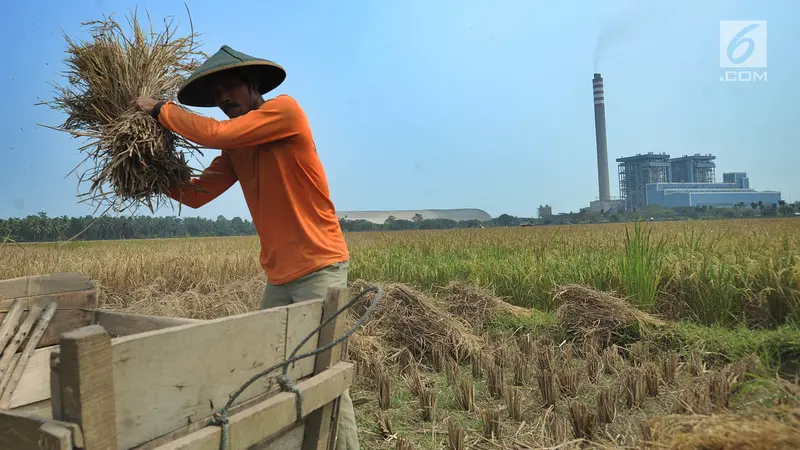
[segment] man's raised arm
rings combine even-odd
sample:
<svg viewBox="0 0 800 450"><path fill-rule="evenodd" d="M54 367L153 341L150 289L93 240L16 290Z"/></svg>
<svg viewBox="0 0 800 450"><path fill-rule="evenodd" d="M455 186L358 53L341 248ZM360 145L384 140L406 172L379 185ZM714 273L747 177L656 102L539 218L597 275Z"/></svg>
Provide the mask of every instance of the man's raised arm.
<svg viewBox="0 0 800 450"><path fill-rule="evenodd" d="M216 157L200 176L189 181L191 185L186 187L174 187L169 190L169 196L175 200L191 208L199 208L220 195L233 185L238 180L229 157L225 151L221 155Z"/></svg>
<svg viewBox="0 0 800 450"><path fill-rule="evenodd" d="M292 97L282 95L267 101L259 108L237 118L221 121L188 112L171 102L162 105L158 114L158 120L163 126L187 139L205 147L232 150L254 146L290 137L299 134L299 121L298 107Z"/></svg>

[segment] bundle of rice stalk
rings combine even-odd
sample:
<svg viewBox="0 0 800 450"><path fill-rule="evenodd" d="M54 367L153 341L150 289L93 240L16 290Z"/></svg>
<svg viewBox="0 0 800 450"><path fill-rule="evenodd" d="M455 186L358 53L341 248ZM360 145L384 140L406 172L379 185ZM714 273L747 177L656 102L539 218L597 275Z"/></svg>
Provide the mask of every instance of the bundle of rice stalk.
<svg viewBox="0 0 800 450"><path fill-rule="evenodd" d="M771 408L742 414L696 415L670 415L652 419L648 423L652 431L651 437L658 448L691 449L784 450L800 448L800 410L787 408Z"/></svg>
<svg viewBox="0 0 800 450"><path fill-rule="evenodd" d="M436 295L444 300L446 308L448 312L465 320L476 330L482 330L486 324L500 316L515 316L528 317L532 314L531 310L510 304L501 298L495 295L488 289L458 281L452 281L437 291Z"/></svg>
<svg viewBox="0 0 800 450"><path fill-rule="evenodd" d="M151 212L167 199L169 187L181 185L197 172L187 165L187 157L201 152L197 146L164 128L151 116L132 107L132 102L141 95L164 101L173 100L184 81L200 64L198 58L205 55L197 49L196 34L192 31L188 36L178 36L169 21L164 20L164 31L154 32L152 24L147 32L141 27L134 11L129 23L132 32L126 36L122 26L111 17L83 23L93 38L88 42L79 42L65 35L67 46L65 86L57 85L55 99L41 103L67 114L65 122L57 127L43 126L68 133L74 137L89 140L79 150L87 156L73 171L85 163L91 164L79 177L79 183L90 182L89 190L79 195L83 202L95 202L99 207L105 204L118 211L147 205Z"/></svg>
<svg viewBox="0 0 800 450"><path fill-rule="evenodd" d="M571 284L561 287L553 298L559 305L556 311L557 320L560 326L573 333L583 336L597 336L609 342L626 342L639 337L649 327L660 327L666 325L664 321L639 310L626 301L597 290L583 286Z"/></svg>
<svg viewBox="0 0 800 450"><path fill-rule="evenodd" d="M383 286L384 294L380 305L372 314L364 327L374 330L378 330L387 342L399 348L406 347L418 358L431 357L433 349L438 348L446 350L451 357L458 361L464 356L475 355L482 347L481 340L464 320L447 313L435 299L409 286L402 284L388 284ZM361 298L359 302L353 306L352 310L355 316L361 315L375 296L371 293ZM352 282L350 289L356 294L365 284L359 280Z"/></svg>

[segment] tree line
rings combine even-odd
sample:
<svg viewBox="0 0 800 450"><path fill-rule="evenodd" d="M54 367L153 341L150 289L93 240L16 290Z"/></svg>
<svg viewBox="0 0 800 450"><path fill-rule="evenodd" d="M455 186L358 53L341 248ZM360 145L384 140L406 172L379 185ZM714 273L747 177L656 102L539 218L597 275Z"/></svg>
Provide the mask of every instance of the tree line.
<svg viewBox="0 0 800 450"><path fill-rule="evenodd" d="M199 217L178 217L124 216L116 217L106 216L92 217L94 216L72 217L64 216L50 217L44 212L22 218L0 219L0 241L29 242L48 242L69 240L106 240L186 237L232 236L255 235L255 229L252 222L238 217L229 220L219 215L216 220Z"/></svg>
<svg viewBox="0 0 800 450"><path fill-rule="evenodd" d="M108 240L162 238L242 236L256 235L256 231L252 221L236 217L228 219L220 215L214 220L202 217L102 216L70 217L66 216L50 217L44 212L22 218L0 219L0 242L49 242L71 240ZM788 204L782 202L776 205L741 204L731 208L716 208L703 206L667 208L651 205L636 211L607 212L595 213L585 211L574 213L549 214L549 207L540 208L540 218L519 217L506 214L484 221L475 220L457 221L446 219L427 219L417 213L410 221L389 216L384 223L376 223L365 220L339 219L342 230L346 232L412 230L428 230L466 228L514 227L524 226L624 222L643 220L716 220L757 217L796 217L800 212L800 203Z"/></svg>
<svg viewBox="0 0 800 450"><path fill-rule="evenodd" d="M257 234L254 225L250 220L234 217L230 220L221 215L214 220L201 217L187 217L117 216L49 217L45 211L22 218L0 219L0 242L52 242L70 240L104 240L201 237L245 236ZM478 228L489 226L512 226L518 221L505 213L499 218L484 222L474 220L457 222L452 220L415 218L413 221L390 218L382 225L363 220L339 220L343 231L367 231L421 229Z"/></svg>

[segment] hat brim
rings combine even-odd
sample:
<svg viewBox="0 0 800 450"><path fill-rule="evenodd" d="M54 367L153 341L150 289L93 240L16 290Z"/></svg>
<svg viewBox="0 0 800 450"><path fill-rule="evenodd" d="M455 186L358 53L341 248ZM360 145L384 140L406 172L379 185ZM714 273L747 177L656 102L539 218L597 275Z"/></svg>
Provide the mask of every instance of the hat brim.
<svg viewBox="0 0 800 450"><path fill-rule="evenodd" d="M181 104L198 107L216 107L209 82L215 75L236 69L247 69L257 80L260 94L263 95L273 90L281 84L286 79L286 72L280 65L264 60L239 62L223 66L206 71L188 80L186 84L178 91L177 98Z"/></svg>

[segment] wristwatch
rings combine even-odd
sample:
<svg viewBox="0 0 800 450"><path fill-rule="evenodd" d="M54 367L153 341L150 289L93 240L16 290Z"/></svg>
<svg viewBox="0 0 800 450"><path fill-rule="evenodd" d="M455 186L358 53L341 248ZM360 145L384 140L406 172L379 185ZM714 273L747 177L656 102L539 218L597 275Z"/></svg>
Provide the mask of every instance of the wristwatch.
<svg viewBox="0 0 800 450"><path fill-rule="evenodd" d="M160 111L162 107L166 102L164 101L158 101L154 107L151 112L151 116L155 119L158 120L158 118Z"/></svg>

